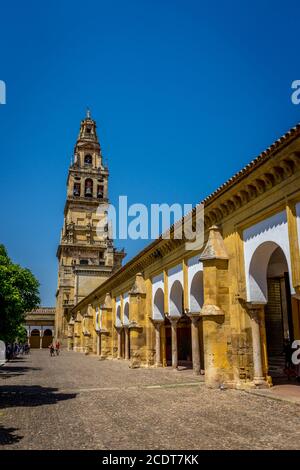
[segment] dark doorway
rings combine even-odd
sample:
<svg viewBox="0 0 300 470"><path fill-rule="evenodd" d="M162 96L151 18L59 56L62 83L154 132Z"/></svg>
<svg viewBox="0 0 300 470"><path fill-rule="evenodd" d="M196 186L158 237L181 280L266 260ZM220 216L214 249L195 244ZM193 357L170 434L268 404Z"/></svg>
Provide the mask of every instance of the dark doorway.
<svg viewBox="0 0 300 470"><path fill-rule="evenodd" d="M122 328L121 333L121 358L125 359L125 333L124 328Z"/></svg>
<svg viewBox="0 0 300 470"><path fill-rule="evenodd" d="M190 318L183 314L178 322L177 327L177 332L178 354L178 364L182 366L192 367L192 358L191 335L191 322Z"/></svg>
<svg viewBox="0 0 300 470"><path fill-rule="evenodd" d="M265 310L265 320L268 360L268 373L273 379L286 377L284 373L285 365L285 356L284 352L286 344L292 342L294 338L291 305L291 296L288 272L288 267L286 259L282 250L279 246L272 254L268 265L267 278L268 301Z"/></svg>
<svg viewBox="0 0 300 470"><path fill-rule="evenodd" d="M170 322L168 318L165 318L164 322L165 338L165 350L166 362L167 366L171 366L172 364L172 347L171 330L171 326Z"/></svg>

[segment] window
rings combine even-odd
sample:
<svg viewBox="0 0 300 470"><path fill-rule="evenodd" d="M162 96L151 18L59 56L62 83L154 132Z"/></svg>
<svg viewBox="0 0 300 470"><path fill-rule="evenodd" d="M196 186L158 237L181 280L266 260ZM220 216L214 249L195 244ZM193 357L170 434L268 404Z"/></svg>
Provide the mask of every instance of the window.
<svg viewBox="0 0 300 470"><path fill-rule="evenodd" d="M102 199L103 197L103 187L102 185L98 185L97 188L97 198Z"/></svg>
<svg viewBox="0 0 300 470"><path fill-rule="evenodd" d="M87 126L89 127L86 127L86 132L87 134L91 134L91 127Z"/></svg>
<svg viewBox="0 0 300 470"><path fill-rule="evenodd" d="M83 265L88 265L88 260L86 259L80 259L80 263L78 264Z"/></svg>
<svg viewBox="0 0 300 470"><path fill-rule="evenodd" d="M80 183L74 183L73 196L78 197L80 196L81 187L79 186L81 186Z"/></svg>
<svg viewBox="0 0 300 470"><path fill-rule="evenodd" d="M84 160L85 165L92 165L92 156L90 154L86 154L88 155L85 155Z"/></svg>
<svg viewBox="0 0 300 470"><path fill-rule="evenodd" d="M93 183L92 179L86 179L85 182L85 197L92 197L93 195Z"/></svg>

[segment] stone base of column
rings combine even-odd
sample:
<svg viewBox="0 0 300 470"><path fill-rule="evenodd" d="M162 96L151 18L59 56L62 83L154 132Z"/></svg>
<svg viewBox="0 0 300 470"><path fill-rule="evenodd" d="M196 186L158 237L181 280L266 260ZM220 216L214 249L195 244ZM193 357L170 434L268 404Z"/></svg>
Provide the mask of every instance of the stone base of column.
<svg viewBox="0 0 300 470"><path fill-rule="evenodd" d="M252 382L256 389L257 388L269 388L270 386L267 381L264 377L254 377L253 382Z"/></svg>

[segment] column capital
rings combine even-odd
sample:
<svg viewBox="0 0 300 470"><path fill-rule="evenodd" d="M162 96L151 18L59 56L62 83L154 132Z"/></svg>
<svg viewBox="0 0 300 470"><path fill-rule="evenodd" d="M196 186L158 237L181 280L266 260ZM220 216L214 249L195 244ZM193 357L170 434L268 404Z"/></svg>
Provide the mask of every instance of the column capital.
<svg viewBox="0 0 300 470"><path fill-rule="evenodd" d="M164 319L156 319L150 316L151 317L149 317L154 326L159 326L163 324L164 323Z"/></svg>
<svg viewBox="0 0 300 470"><path fill-rule="evenodd" d="M174 317L168 316L167 317L169 320L172 326L175 326L178 322L180 318L181 317L176 317L178 316Z"/></svg>
<svg viewBox="0 0 300 470"><path fill-rule="evenodd" d="M197 324L201 318L201 316L200 312L196 313L194 312L190 312L186 311L186 315L190 318L193 324Z"/></svg>

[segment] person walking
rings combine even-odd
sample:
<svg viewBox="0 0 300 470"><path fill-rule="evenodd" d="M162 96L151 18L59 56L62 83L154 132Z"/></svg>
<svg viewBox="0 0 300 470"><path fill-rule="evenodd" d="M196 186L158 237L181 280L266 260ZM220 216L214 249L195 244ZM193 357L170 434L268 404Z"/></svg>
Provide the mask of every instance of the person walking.
<svg viewBox="0 0 300 470"><path fill-rule="evenodd" d="M56 355L58 356L60 352L60 344L58 340L57 339L55 347Z"/></svg>
<svg viewBox="0 0 300 470"><path fill-rule="evenodd" d="M52 342L49 346L50 353L50 357L53 357L55 354L55 349L53 344Z"/></svg>

